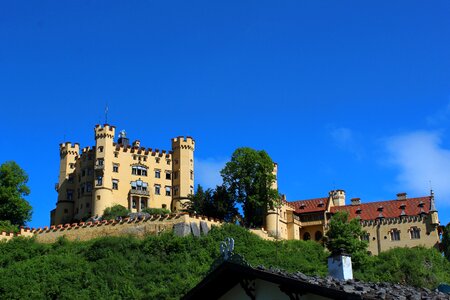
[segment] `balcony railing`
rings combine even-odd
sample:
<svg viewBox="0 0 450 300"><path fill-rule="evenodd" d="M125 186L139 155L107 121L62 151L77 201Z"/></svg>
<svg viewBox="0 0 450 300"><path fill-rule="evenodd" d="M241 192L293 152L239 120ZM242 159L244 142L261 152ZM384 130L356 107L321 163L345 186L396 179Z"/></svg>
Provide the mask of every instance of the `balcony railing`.
<svg viewBox="0 0 450 300"><path fill-rule="evenodd" d="M134 195L145 196L149 196L149 192L148 190L144 190L130 189L130 194Z"/></svg>

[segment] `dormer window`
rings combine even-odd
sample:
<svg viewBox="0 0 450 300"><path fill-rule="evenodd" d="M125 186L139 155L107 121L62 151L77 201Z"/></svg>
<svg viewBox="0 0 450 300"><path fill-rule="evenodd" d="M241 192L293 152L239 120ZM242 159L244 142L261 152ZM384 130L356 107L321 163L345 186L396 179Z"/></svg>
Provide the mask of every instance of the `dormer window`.
<svg viewBox="0 0 450 300"><path fill-rule="evenodd" d="M323 207L324 205L324 203L321 199L318 205L319 207Z"/></svg>
<svg viewBox="0 0 450 300"><path fill-rule="evenodd" d="M417 205L420 207L424 207L424 202L423 201L419 201L421 202Z"/></svg>
<svg viewBox="0 0 450 300"><path fill-rule="evenodd" d="M356 209L356 214L359 214L357 215L361 214L361 210L362 212L361 208L357 208L359 209Z"/></svg>

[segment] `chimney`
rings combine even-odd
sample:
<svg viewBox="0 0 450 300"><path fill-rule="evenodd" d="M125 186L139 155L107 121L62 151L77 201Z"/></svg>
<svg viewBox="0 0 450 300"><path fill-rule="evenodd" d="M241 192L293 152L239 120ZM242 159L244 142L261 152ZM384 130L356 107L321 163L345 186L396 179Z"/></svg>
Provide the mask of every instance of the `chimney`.
<svg viewBox="0 0 450 300"><path fill-rule="evenodd" d="M351 201L351 205L360 205L361 203L360 198L352 198Z"/></svg>
<svg viewBox="0 0 450 300"><path fill-rule="evenodd" d="M397 200L407 200L407 193L398 193L397 196Z"/></svg>
<svg viewBox="0 0 450 300"><path fill-rule="evenodd" d="M329 193L331 196L333 204L333 206L344 206L345 204L345 191L343 190L334 190Z"/></svg>
<svg viewBox="0 0 450 300"><path fill-rule="evenodd" d="M135 140L132 145L134 147L140 147L140 141L139 140Z"/></svg>
<svg viewBox="0 0 450 300"><path fill-rule="evenodd" d="M348 280L353 279L352 263L350 255L344 253L342 248L340 250L332 253L328 258L328 270L329 276L339 280Z"/></svg>

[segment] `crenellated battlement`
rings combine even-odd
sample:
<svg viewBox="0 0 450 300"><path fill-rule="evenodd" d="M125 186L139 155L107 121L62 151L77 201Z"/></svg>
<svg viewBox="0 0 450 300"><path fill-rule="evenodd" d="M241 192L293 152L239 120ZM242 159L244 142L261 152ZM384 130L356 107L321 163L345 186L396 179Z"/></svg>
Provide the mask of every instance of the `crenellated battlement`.
<svg viewBox="0 0 450 300"><path fill-rule="evenodd" d="M59 144L60 154L62 156L64 156L68 154L75 155L79 155L80 147L79 143L78 143L64 142L66 143L61 143Z"/></svg>
<svg viewBox="0 0 450 300"><path fill-rule="evenodd" d="M190 136L185 136L187 137L182 136L178 136L178 137L172 139L172 149L174 150L179 148L182 149L186 149L194 151L195 149L195 140Z"/></svg>
<svg viewBox="0 0 450 300"><path fill-rule="evenodd" d="M113 139L115 135L115 128L117 127L107 124L105 124L102 126L98 124L97 124L94 129L95 133L95 139L109 138Z"/></svg>

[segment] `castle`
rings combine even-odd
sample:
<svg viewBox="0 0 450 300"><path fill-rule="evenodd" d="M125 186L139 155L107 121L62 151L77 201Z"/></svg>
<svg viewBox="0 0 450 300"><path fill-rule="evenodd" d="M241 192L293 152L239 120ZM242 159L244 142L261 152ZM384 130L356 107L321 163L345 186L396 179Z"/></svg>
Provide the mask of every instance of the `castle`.
<svg viewBox="0 0 450 300"><path fill-rule="evenodd" d="M60 144L60 161L59 180L55 187L58 194L56 208L50 212L51 225L64 224L79 220L102 215L105 208L118 204L127 208L132 212L140 212L146 208L163 208L175 212L181 210L186 204L189 194L193 194L194 186L194 158L195 142L192 137L178 137L172 139L172 150L168 151L142 147L139 140L130 143L124 130L120 132L117 142L113 141L116 133L114 126L106 124L94 126L95 146L82 148L81 153L79 143L67 143Z"/></svg>
<svg viewBox="0 0 450 300"><path fill-rule="evenodd" d="M366 233L363 238L369 243L368 251L376 255L383 251L396 247L411 247L421 245L427 247L438 247L440 239L438 212L435 205L434 193L432 191L430 196L408 198L406 193L398 193L396 199L385 201L362 203L360 198L353 198L350 205L346 205L346 196L344 190L334 190L329 193L328 197L288 202L284 197L278 207L269 211L266 217L265 229L268 234L283 239L313 240L321 241L327 230L329 221L333 214L339 211L347 211L350 218L360 218L363 229Z"/></svg>

